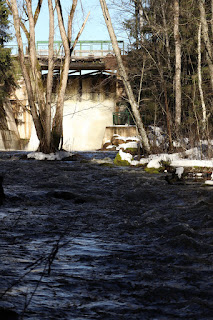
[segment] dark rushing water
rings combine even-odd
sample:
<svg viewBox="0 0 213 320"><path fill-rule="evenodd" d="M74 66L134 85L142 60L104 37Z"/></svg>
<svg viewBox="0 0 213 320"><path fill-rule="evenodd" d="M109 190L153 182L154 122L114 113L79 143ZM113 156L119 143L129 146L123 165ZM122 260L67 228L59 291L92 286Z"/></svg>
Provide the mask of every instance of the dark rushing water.
<svg viewBox="0 0 213 320"><path fill-rule="evenodd" d="M1 168L5 175L4 186L7 197L6 203L0 207L0 290L1 300L0 305L14 310L25 319L36 320L65 319L69 320L98 319L116 320L171 319L213 319L213 313L213 259L212 255L213 241L213 187L204 187L198 183L176 186L167 185L162 175L151 175L144 173L142 169L130 168L111 168L78 161L72 162L58 162L9 160L1 158Z"/></svg>

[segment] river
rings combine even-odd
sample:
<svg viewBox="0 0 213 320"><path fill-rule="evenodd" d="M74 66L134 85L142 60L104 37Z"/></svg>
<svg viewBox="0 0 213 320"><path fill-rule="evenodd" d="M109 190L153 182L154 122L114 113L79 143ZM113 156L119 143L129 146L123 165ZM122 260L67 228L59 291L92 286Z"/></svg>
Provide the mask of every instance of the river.
<svg viewBox="0 0 213 320"><path fill-rule="evenodd" d="M184 185L168 185L163 174L150 175L140 168L104 166L90 160L94 158L112 157L116 154L84 153L74 161L50 161L20 160L20 153L0 153L1 172L4 176L4 189L6 196L4 204L0 206L0 315L3 315L3 308L13 310L10 316L5 313L1 319L17 319L15 312L19 315L19 319L34 320L49 320L53 319L74 320L105 320L188 319L196 320L212 319L213 313L213 188L203 186L201 182L188 182Z"/></svg>

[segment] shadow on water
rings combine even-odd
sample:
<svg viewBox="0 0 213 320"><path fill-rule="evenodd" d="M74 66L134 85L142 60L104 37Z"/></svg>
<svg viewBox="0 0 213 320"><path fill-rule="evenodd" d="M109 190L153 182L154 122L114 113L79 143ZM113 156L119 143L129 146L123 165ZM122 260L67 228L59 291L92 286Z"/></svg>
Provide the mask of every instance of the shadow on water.
<svg viewBox="0 0 213 320"><path fill-rule="evenodd" d="M1 167L4 174L5 203L0 207L0 252L1 256L0 275L0 314L7 311L2 319L19 319L43 320L48 319L105 319L109 320L158 319L212 319L212 271L213 197L212 188L206 188L197 183L180 186L167 185L162 175L149 175L139 168L130 168L104 167L93 161L32 161L20 161L18 153L0 156ZM82 154L85 160L113 158L113 153Z"/></svg>

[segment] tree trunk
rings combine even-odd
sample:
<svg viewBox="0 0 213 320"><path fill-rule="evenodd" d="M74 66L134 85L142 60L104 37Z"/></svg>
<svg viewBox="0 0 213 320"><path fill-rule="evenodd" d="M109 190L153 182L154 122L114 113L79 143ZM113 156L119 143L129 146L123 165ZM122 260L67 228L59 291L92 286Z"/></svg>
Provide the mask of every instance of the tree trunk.
<svg viewBox="0 0 213 320"><path fill-rule="evenodd" d="M200 16L202 28L202 34L204 41L207 54L207 59L210 75L211 81L211 85L213 91L213 53L212 46L209 35L208 25L206 17L205 6L205 0L199 0Z"/></svg>
<svg viewBox="0 0 213 320"><path fill-rule="evenodd" d="M162 87L164 94L164 99L166 115L166 119L167 131L169 143L169 152L173 152L172 132L171 127L171 116L169 108L168 94L167 91L167 84L164 76L162 64L161 61L160 52L157 48L157 53L158 65L154 59L153 60L156 65L160 76Z"/></svg>
<svg viewBox="0 0 213 320"><path fill-rule="evenodd" d="M166 19L165 8L166 5L165 0L163 1L161 1L161 7L162 15L163 25L165 36L165 44L168 56L168 60L167 65L168 65L168 69L170 72L170 76L172 71L171 62L171 53L169 39L168 28Z"/></svg>
<svg viewBox="0 0 213 320"><path fill-rule="evenodd" d="M77 0L73 0L73 2L72 6L68 20L68 40L70 44L70 48L71 46L72 30L72 24L74 16L75 11L77 6Z"/></svg>
<svg viewBox="0 0 213 320"><path fill-rule="evenodd" d="M52 147L51 142L51 100L53 83L53 79L54 61L54 11L53 7L52 0L48 0L49 16L49 34L48 55L48 71L46 89L46 99L45 120L46 118L45 130L46 142L49 149L53 148Z"/></svg>
<svg viewBox="0 0 213 320"><path fill-rule="evenodd" d="M204 98L202 87L202 81L201 64L201 23L199 24L198 33L198 84L200 96L202 108L203 118L204 131L206 127L207 116L206 113L206 107L205 103Z"/></svg>
<svg viewBox="0 0 213 320"><path fill-rule="evenodd" d="M174 30L175 50L175 120L176 130L179 131L181 123L181 43L179 29L179 0L174 0Z"/></svg>
<svg viewBox="0 0 213 320"><path fill-rule="evenodd" d="M11 2L7 1L9 6L10 7L12 12L14 25L16 36L18 47L19 56L19 60L21 67L23 76L25 81L27 93L28 95L28 101L30 106L31 112L35 126L37 134L39 140L41 140L43 136L43 128L40 121L35 103L35 97L30 77L28 73L27 67L25 61L23 46L23 45L20 28L20 21L17 4L16 0L11 0Z"/></svg>
<svg viewBox="0 0 213 320"><path fill-rule="evenodd" d="M211 25L212 37L213 35L213 0L211 0Z"/></svg>
<svg viewBox="0 0 213 320"><path fill-rule="evenodd" d="M35 35L35 22L32 10L32 5L31 0L25 0L26 2L27 10L27 14L29 21L29 36L30 34L29 41L29 50L30 72L34 86L35 86L34 92L34 96L36 100L38 106L39 112L39 117L41 122L42 130L42 136L40 139L40 144L41 144L39 148L44 152L49 152L50 145L48 145L46 138L46 127L47 123L46 114L46 109L45 111L46 104L42 76L39 64L37 58L36 46Z"/></svg>
<svg viewBox="0 0 213 320"><path fill-rule="evenodd" d="M7 0L8 5L12 13L18 46L20 64L25 82L30 107L38 138L40 142L39 151L49 153L58 149L63 130L62 124L63 120L63 113L64 97L67 83L70 60L70 43L71 39L68 38L64 27L60 0L56 0L56 9L58 18L58 22L65 54L63 66L61 73L59 88L56 106L56 112L52 127L51 124L51 101L53 82L54 56L54 10L52 0L48 0L49 18L49 36L48 59L48 71L46 89L44 89L44 85L42 77L41 69L38 62L35 41L35 26L40 12L41 6L43 0L39 0L33 17L32 0L25 0L23 3L23 11L26 15L29 27L29 31L20 18L17 4L17 0ZM22 28L26 36L28 43L29 55L28 57L29 65L26 65L26 58L24 54L22 36L20 31L20 27ZM71 37L71 31L73 18L78 0L73 0L73 3L68 22L69 37Z"/></svg>
<svg viewBox="0 0 213 320"><path fill-rule="evenodd" d="M138 6L139 22L139 28L140 40L142 44L144 42L143 35L143 27L144 23L143 10L143 5L141 1L141 0L138 2Z"/></svg>
<svg viewBox="0 0 213 320"><path fill-rule="evenodd" d="M62 41L65 54L63 66L61 70L60 83L58 91L58 95L56 105L56 111L55 116L53 121L52 136L52 143L54 148L58 148L61 141L61 148L63 144L63 116L64 100L65 92L67 85L68 76L70 63L71 54L83 30L88 19L90 13L89 12L79 32L78 33L76 38L72 47L70 47L71 43L71 39L68 37L71 37L71 26L74 14L77 4L77 0L73 0L73 3L69 17L68 26L68 34L66 34L61 9L60 0L55 0L59 27Z"/></svg>
<svg viewBox="0 0 213 320"><path fill-rule="evenodd" d="M65 55L64 58L63 66L61 70L60 79L60 83L57 96L56 107L56 111L53 123L52 136L52 143L55 149L58 149L61 141L61 146L62 148L63 134L63 117L64 97L67 84L69 70L70 60L70 47L68 37L66 33L62 15L60 0L55 0L56 9L58 21L58 24L62 41L63 46Z"/></svg>
<svg viewBox="0 0 213 320"><path fill-rule="evenodd" d="M144 148L147 153L150 153L150 147L146 132L143 125L139 111L138 105L136 101L125 69L118 44L114 31L109 13L105 0L100 0L100 3L102 8L103 14L105 21L112 43L113 48L116 56L118 67L119 74L123 82L127 96L133 112L140 136L141 136L142 142Z"/></svg>

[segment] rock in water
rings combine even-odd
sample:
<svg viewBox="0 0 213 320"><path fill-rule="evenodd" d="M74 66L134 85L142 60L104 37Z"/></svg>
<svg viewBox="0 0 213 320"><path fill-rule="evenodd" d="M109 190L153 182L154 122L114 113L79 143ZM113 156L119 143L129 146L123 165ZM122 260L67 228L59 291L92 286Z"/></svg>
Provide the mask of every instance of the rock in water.
<svg viewBox="0 0 213 320"><path fill-rule="evenodd" d="M168 183L169 184L176 184L180 185L184 184L184 181L182 177L180 179L178 175L178 173L177 175L174 171L171 176L167 175L165 178L165 179Z"/></svg>

